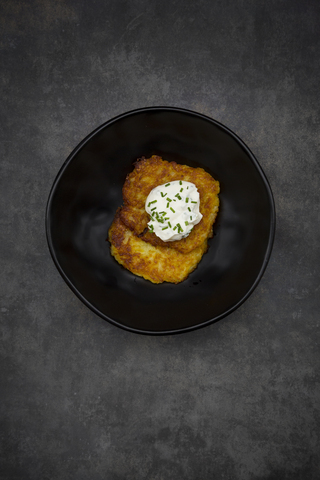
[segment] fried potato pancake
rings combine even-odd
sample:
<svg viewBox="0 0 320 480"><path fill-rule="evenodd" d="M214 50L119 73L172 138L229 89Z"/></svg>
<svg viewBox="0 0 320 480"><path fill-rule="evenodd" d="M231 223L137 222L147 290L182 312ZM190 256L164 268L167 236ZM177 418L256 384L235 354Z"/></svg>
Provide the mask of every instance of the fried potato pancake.
<svg viewBox="0 0 320 480"><path fill-rule="evenodd" d="M166 161L155 155L148 159L142 158L135 163L135 168L127 177L123 187L123 196L124 204L120 212L121 221L143 241L157 247L164 247L174 249L181 253L188 253L202 245L206 240L212 236L212 228L219 209L219 199L218 194L220 190L219 183L209 174L201 168L193 168L188 166ZM200 194L200 211L203 216L202 220L195 226L189 236L180 240L169 242L164 242L154 233L149 232L147 225L149 217L145 210L145 202L151 190L157 186L174 180L182 180L191 182L195 184Z"/></svg>
<svg viewBox="0 0 320 480"><path fill-rule="evenodd" d="M189 253L184 254L167 246L155 246L141 239L129 228L121 221L121 210L118 210L109 231L109 240L111 244L111 253L117 261L127 269L136 275L140 276L156 284L164 282L168 282L176 284L186 279L189 274L195 269L207 249L207 240Z"/></svg>

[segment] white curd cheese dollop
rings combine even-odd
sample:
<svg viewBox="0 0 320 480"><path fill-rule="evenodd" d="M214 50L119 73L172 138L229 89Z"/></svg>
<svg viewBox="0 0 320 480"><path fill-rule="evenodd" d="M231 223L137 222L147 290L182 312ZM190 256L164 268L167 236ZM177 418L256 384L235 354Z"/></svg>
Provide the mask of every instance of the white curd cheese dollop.
<svg viewBox="0 0 320 480"><path fill-rule="evenodd" d="M145 209L151 218L148 224L149 231L153 232L164 241L174 241L179 240L188 236L195 225L201 221L202 215L199 210L200 202L199 192L193 183L180 180L176 180L156 187L150 192L146 200Z"/></svg>

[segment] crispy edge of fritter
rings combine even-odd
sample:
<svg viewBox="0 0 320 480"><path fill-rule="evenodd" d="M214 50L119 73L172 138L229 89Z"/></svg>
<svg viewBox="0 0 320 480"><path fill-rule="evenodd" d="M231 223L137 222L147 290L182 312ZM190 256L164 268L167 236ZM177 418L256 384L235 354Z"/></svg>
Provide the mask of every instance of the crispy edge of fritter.
<svg viewBox="0 0 320 480"><path fill-rule="evenodd" d="M158 156L153 156L149 159L142 158L135 163L135 168L127 177L123 189L123 194L124 204L120 212L121 221L138 236L146 242L150 243L155 246L164 246L175 249L182 253L187 253L198 247L206 239L212 237L212 230L219 208L219 199L218 194L220 190L219 182L217 181L203 169L190 167L167 161ZM165 242L159 238L156 234L148 231L147 224L149 220L149 216L145 210L145 202L148 195L152 189L159 185L172 181L180 179L194 183L199 191L200 197L200 211L204 217L193 229L189 236L181 240L170 242Z"/></svg>
<svg viewBox="0 0 320 480"><path fill-rule="evenodd" d="M166 247L153 246L149 243L145 242L134 234L121 220L118 209L108 234L108 239L111 244L111 253L118 263L134 274L142 277L156 284L167 282L176 284L185 280L192 271L194 271L208 247L206 241L190 253L183 254L173 249Z"/></svg>

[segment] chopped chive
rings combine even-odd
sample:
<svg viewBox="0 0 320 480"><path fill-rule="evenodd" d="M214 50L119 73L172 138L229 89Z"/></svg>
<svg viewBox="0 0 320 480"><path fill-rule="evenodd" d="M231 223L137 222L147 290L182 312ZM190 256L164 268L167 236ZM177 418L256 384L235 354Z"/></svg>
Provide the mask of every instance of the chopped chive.
<svg viewBox="0 0 320 480"><path fill-rule="evenodd" d="M187 198L185 200L187 204L189 201L189 197L185 197Z"/></svg>
<svg viewBox="0 0 320 480"><path fill-rule="evenodd" d="M182 181L180 179L179 184L182 185Z"/></svg>
<svg viewBox="0 0 320 480"><path fill-rule="evenodd" d="M170 221L169 223L168 221L168 225L171 229L172 228L171 225Z"/></svg>
<svg viewBox="0 0 320 480"><path fill-rule="evenodd" d="M165 214L165 213L166 212L162 211L158 213L160 214L158 215Z"/></svg>
<svg viewBox="0 0 320 480"><path fill-rule="evenodd" d="M189 208L188 206L188 210L191 212L190 206Z"/></svg>
<svg viewBox="0 0 320 480"><path fill-rule="evenodd" d="M190 220L192 221L192 216L190 216Z"/></svg>
<svg viewBox="0 0 320 480"><path fill-rule="evenodd" d="M173 201L168 197L167 200L169 202Z"/></svg>
<svg viewBox="0 0 320 480"><path fill-rule="evenodd" d="M162 197L164 197L168 194L166 192L165 194L162 192L160 192Z"/></svg>
<svg viewBox="0 0 320 480"><path fill-rule="evenodd" d="M168 202L166 206L166 208L169 208L170 203Z"/></svg>
<svg viewBox="0 0 320 480"><path fill-rule="evenodd" d="M165 187L169 186L170 184L171 183L167 183L166 185L165 183Z"/></svg>
<svg viewBox="0 0 320 480"><path fill-rule="evenodd" d="M181 193L183 190L183 188L181 188L180 191Z"/></svg>
<svg viewBox="0 0 320 480"><path fill-rule="evenodd" d="M176 199L174 199L172 200L176 202Z"/></svg>
<svg viewBox="0 0 320 480"><path fill-rule="evenodd" d="M175 212L175 211L171 206L170 209L174 214Z"/></svg>
<svg viewBox="0 0 320 480"><path fill-rule="evenodd" d="M164 220L166 221L170 219L170 217L165 217Z"/></svg>
<svg viewBox="0 0 320 480"><path fill-rule="evenodd" d="M155 207L150 210L152 211L156 210L156 207Z"/></svg>
<svg viewBox="0 0 320 480"><path fill-rule="evenodd" d="M185 225L188 226L189 224L189 222L187 221L185 221Z"/></svg>
<svg viewBox="0 0 320 480"><path fill-rule="evenodd" d="M194 204L198 203L195 201L191 201L191 203L196 203Z"/></svg>
<svg viewBox="0 0 320 480"><path fill-rule="evenodd" d="M166 227L163 227L162 230L168 229L167 225Z"/></svg>
<svg viewBox="0 0 320 480"><path fill-rule="evenodd" d="M175 230L176 230L177 226L177 225L172 229Z"/></svg>

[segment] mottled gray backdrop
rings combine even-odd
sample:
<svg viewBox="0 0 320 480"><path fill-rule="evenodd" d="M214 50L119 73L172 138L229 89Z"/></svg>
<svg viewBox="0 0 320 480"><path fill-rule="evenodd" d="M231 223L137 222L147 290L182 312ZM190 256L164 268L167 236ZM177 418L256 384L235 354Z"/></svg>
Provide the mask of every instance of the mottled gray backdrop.
<svg viewBox="0 0 320 480"><path fill-rule="evenodd" d="M316 0L210 0L148 0L3 0L0 19L1 89L1 307L1 480L221 480L316 480L320 479L320 368L319 185L320 116L319 111L320 3ZM85 307L64 283L49 256L44 229L45 208L50 188L59 169L71 150L92 130L115 115L139 107L158 105L180 106L206 114L234 130L255 153L273 188L277 212L277 230L272 257L263 279L250 298L233 314L210 327L183 335L167 337L140 336L123 331L99 318Z"/></svg>

